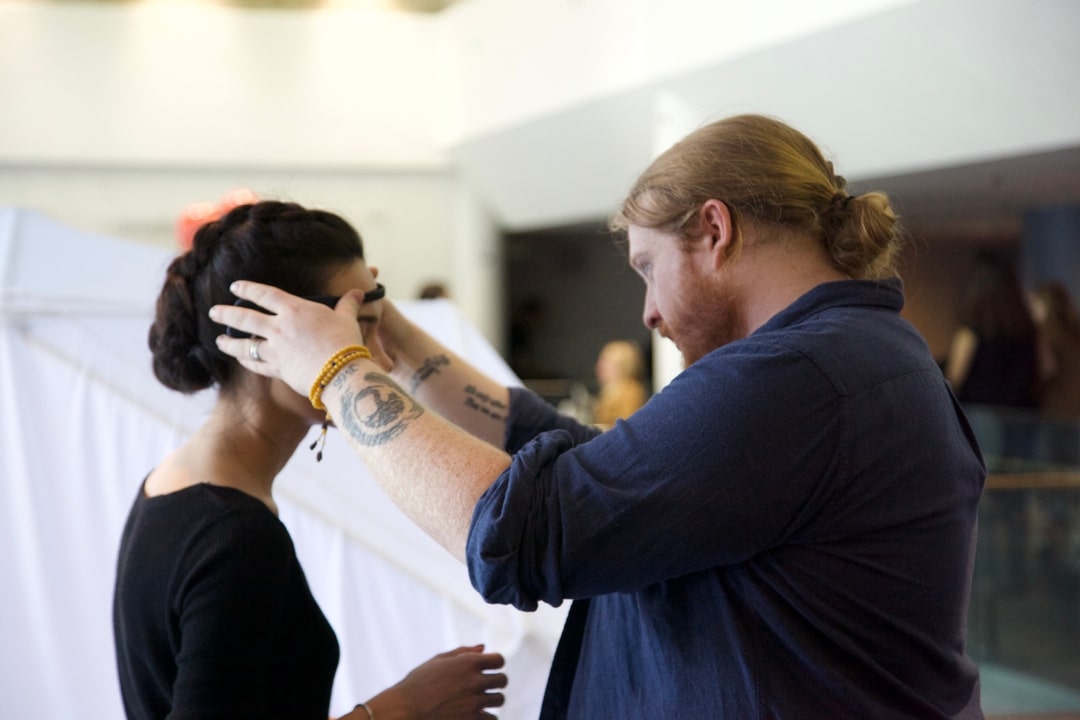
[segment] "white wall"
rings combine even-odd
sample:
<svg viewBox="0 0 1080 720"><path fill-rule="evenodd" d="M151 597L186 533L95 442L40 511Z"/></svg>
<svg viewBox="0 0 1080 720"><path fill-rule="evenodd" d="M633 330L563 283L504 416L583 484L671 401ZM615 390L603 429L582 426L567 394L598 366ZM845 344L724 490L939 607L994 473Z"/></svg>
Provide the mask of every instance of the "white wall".
<svg viewBox="0 0 1080 720"><path fill-rule="evenodd" d="M824 145L850 180L1080 145L1079 43L1080 3L1072 0L766 0L750 3L739 0L467 0L438 15L405 15L368 10L299 12L228 9L196 4L0 3L0 204L27 205L88 230L169 243L171 223L187 203L214 200L236 185L338 209L361 228L394 293L406 296L428 277L447 276L467 316L500 347L497 237L499 229L520 230L596 219L609 213L664 137L664 108L680 104L685 126L741 110L765 112L787 118Z"/></svg>
<svg viewBox="0 0 1080 720"><path fill-rule="evenodd" d="M455 58L433 18L364 10L308 13L227 9L200 5L141 4L4 4L0 8L0 204L30 207L83 230L163 245L174 244L174 225L184 207L195 202L216 202L232 189L245 186L263 197L289 199L338 211L359 228L392 296L409 299L426 280L445 280L468 317L496 347L502 347L501 306L498 300L497 234L483 203L450 166L433 129L455 114L461 96L451 90Z"/></svg>
<svg viewBox="0 0 1080 720"><path fill-rule="evenodd" d="M597 50L602 63L625 57L628 75L641 81L621 89L610 81L589 97L559 107L554 100L519 114L517 123L467 137L453 149L454 158L507 226L526 228L576 220L609 211L650 158L663 106L675 97L702 122L738 112L761 112L787 119L822 145L850 181L1080 146L1080 101L1075 78L1080 76L1080 46L1074 34L1080 23L1080 4L1074 0L927 0L876 6L873 14L836 14L828 27L807 22L807 13L820 3L765 2L744 16L731 10L751 3L701 3L696 19L687 0L673 3L673 13L659 13L660 2L645 2L644 29L626 33L626 46L605 45L602 33ZM543 96L541 77L548 72L555 87L575 87L569 67L589 50L573 46L546 55L549 63L508 68L491 63L484 115L510 114L497 99L527 90ZM678 57L693 67L640 58L643 51L655 58ZM789 32L800 23L808 32L795 38ZM767 28L784 28L788 34L767 35ZM492 36L507 37L509 22L496 32ZM712 61L704 61L704 47L713 47ZM741 41L745 31L757 41ZM470 97L465 107L478 107Z"/></svg>
<svg viewBox="0 0 1080 720"><path fill-rule="evenodd" d="M372 11L301 12L237 10L198 4L18 3L0 5L0 157L4 162L271 167L429 167L446 165L432 138L445 107L432 112L432 100L448 66L438 57L434 23L410 16Z"/></svg>
<svg viewBox="0 0 1080 720"><path fill-rule="evenodd" d="M754 3L687 0L468 0L437 16L336 8L313 12L253 10L173 3L0 3L0 158L3 162L354 167L431 167L445 164L444 150L465 140L739 56L915 0L824 0L810 5L799 0L762 0Z"/></svg>
<svg viewBox="0 0 1080 720"><path fill-rule="evenodd" d="M501 351L502 347L502 309L491 297L498 297L498 236L468 184L446 170L357 172L304 169L290 171L217 168L196 169L82 166L0 166L0 204L35 209L74 227L93 233L175 247L175 226L181 210L194 199L217 202L230 190L245 186L263 198L289 200L334 211L349 219L364 237L367 259L380 268L380 278L393 298L412 299L424 282L444 280L467 316ZM107 274L115 269L92 266L85 271Z"/></svg>
<svg viewBox="0 0 1080 720"><path fill-rule="evenodd" d="M749 2L734 0L552 0L470 0L446 16L446 25L460 47L462 122L448 134L447 145L456 144L720 63L900 5L912 4L915 0L764 0Z"/></svg>

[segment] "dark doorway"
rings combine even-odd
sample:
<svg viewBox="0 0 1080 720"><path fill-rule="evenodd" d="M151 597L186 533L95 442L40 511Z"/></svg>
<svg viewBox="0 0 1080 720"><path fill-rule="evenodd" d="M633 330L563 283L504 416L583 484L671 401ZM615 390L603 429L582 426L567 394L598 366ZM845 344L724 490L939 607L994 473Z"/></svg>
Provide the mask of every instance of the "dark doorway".
<svg viewBox="0 0 1080 720"><path fill-rule="evenodd" d="M593 366L605 342L618 339L633 340L642 348L646 362L646 386L651 386L651 334L641 323L645 284L628 266L624 239L611 234L603 221L504 235L505 279L509 311L508 358L512 368L527 385L555 404L568 397L576 387L594 393L597 387Z"/></svg>

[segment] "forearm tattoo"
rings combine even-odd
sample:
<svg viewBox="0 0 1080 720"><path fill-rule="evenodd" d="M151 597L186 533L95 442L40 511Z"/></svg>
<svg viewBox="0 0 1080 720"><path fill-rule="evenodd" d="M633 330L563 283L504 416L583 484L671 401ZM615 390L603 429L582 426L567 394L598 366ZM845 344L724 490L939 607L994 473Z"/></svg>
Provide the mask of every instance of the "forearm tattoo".
<svg viewBox="0 0 1080 720"><path fill-rule="evenodd" d="M410 424L424 413L424 409L390 378L383 373L369 372L363 378L370 384L359 390L345 389L342 394L342 417L340 427L361 446L376 446L391 441L407 429Z"/></svg>
<svg viewBox="0 0 1080 720"><path fill-rule="evenodd" d="M490 417L495 420L501 421L505 419L507 408L505 404L481 391L472 385L468 385L465 389L465 406Z"/></svg>
<svg viewBox="0 0 1080 720"><path fill-rule="evenodd" d="M450 360L446 354L442 354L426 358L421 365L415 372L410 380L410 384L409 389L410 393L415 393L419 386L425 381L433 375L439 373L439 367L450 365Z"/></svg>

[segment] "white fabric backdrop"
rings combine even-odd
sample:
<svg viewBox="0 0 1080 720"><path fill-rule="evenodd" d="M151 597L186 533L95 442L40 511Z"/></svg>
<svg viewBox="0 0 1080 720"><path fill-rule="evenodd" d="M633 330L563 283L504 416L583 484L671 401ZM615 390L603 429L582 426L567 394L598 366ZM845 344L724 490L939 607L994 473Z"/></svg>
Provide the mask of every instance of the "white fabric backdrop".
<svg viewBox="0 0 1080 720"><path fill-rule="evenodd" d="M209 393L188 398L161 388L151 374L145 339L155 298L170 252L85 234L24 210L0 208L0 549L0 718L122 717L111 635L111 602L117 545L126 513L145 474L198 424L211 400ZM469 585L464 567L409 523L381 492L341 438L330 432L322 464L302 450L280 476L274 492L314 592L337 633L343 650L330 711L337 715L400 679L411 668L441 650L481 642L506 656L510 684L501 718L535 718L566 605L529 614L483 603ZM400 302L401 309L460 353L506 382L517 382L499 357L450 302Z"/></svg>

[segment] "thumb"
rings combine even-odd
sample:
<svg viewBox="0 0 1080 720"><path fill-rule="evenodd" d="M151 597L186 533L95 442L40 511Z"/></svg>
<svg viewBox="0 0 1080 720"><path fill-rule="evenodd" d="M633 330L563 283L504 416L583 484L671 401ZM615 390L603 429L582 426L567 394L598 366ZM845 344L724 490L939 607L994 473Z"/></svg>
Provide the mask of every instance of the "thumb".
<svg viewBox="0 0 1080 720"><path fill-rule="evenodd" d="M355 317L363 302L364 292L356 289L351 289L340 297L334 309L336 313L342 313L350 316Z"/></svg>

